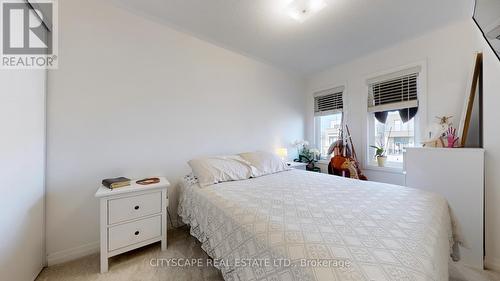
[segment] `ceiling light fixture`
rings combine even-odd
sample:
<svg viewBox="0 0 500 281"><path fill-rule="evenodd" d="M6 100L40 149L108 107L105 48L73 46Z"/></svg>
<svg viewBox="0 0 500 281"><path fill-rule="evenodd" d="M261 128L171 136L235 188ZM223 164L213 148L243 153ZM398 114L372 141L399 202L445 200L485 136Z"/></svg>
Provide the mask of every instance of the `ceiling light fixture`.
<svg viewBox="0 0 500 281"><path fill-rule="evenodd" d="M293 19L299 22L303 22L321 10L326 6L326 0L293 0L287 7L287 14Z"/></svg>

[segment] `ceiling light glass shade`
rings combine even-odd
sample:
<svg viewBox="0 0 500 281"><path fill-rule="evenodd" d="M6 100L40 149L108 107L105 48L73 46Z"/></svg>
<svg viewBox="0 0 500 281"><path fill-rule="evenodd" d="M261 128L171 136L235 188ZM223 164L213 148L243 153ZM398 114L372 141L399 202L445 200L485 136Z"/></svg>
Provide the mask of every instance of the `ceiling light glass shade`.
<svg viewBox="0 0 500 281"><path fill-rule="evenodd" d="M299 22L303 22L321 10L326 6L326 0L293 0L287 7L287 14L293 19Z"/></svg>

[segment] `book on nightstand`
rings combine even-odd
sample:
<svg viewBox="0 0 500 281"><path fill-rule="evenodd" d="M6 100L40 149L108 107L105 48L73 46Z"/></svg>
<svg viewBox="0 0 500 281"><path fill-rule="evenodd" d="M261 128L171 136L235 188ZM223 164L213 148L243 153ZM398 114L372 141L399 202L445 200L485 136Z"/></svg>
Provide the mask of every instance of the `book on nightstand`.
<svg viewBox="0 0 500 281"><path fill-rule="evenodd" d="M108 188L113 189L128 186L130 185L131 180L125 177L117 177L119 178L114 178L106 179L102 180L102 185Z"/></svg>

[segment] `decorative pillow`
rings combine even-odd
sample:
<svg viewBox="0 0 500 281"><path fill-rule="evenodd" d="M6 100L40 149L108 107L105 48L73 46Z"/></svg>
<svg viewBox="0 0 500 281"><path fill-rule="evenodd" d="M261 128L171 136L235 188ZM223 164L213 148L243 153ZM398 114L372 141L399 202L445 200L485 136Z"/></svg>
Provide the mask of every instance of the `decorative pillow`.
<svg viewBox="0 0 500 281"><path fill-rule="evenodd" d="M237 155L231 155L229 156L216 156L199 158L191 160L188 162L194 174L197 178L200 186L204 187L222 182L247 179L253 176L256 171L255 167L252 167L250 163L246 161L241 157Z"/></svg>
<svg viewBox="0 0 500 281"><path fill-rule="evenodd" d="M254 152L244 153L239 154L243 159L247 161L253 166L257 169L257 173L253 176L261 176L274 173L285 171L290 169L286 163L278 156L272 153L261 151Z"/></svg>

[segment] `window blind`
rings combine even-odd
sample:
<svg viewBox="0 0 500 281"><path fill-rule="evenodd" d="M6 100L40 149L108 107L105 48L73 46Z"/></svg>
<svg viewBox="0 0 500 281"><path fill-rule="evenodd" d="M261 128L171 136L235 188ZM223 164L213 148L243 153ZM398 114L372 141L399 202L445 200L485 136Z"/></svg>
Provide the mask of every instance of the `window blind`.
<svg viewBox="0 0 500 281"><path fill-rule="evenodd" d="M418 107L418 73L411 73L392 79L369 84L369 93L368 106L369 112L377 112L394 110L398 110L404 108L409 108Z"/></svg>
<svg viewBox="0 0 500 281"><path fill-rule="evenodd" d="M343 108L343 97L344 87L339 87L325 90L314 93L314 108L315 116L322 116L342 112Z"/></svg>

